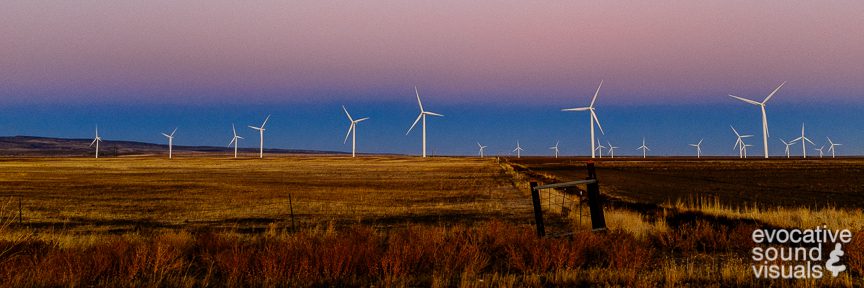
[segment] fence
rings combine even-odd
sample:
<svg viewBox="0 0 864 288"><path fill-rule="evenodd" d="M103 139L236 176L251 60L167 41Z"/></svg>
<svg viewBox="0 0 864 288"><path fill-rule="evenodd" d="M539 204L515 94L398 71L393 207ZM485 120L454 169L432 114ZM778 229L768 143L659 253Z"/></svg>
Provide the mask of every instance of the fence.
<svg viewBox="0 0 864 288"><path fill-rule="evenodd" d="M535 181L530 183L537 233L541 237L545 236L545 230L543 218L543 202L541 198L541 190L547 190L547 209L551 211L557 207L558 202L552 202L559 197L553 197L553 190L559 188L561 197L561 214L565 216L568 215L574 201L570 197L574 196L579 197L580 223L582 215L582 195L587 194L587 197L593 231L601 231L606 230L605 217L603 213L602 201L599 190L599 183L597 180L594 163L587 163L588 177L584 180L575 181L538 186ZM578 190L577 185L587 185L587 193L581 193L584 191ZM576 189L578 193L566 193L567 189L571 190Z"/></svg>

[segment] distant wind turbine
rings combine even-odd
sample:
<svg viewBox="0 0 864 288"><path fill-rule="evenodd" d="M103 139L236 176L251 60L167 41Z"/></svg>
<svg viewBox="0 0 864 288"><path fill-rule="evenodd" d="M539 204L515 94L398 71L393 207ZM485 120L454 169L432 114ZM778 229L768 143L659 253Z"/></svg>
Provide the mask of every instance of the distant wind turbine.
<svg viewBox="0 0 864 288"><path fill-rule="evenodd" d="M520 145L518 139L517 141L517 145L515 149L512 151L517 153L517 158L521 158L521 151L523 151L523 150Z"/></svg>
<svg viewBox="0 0 864 288"><path fill-rule="evenodd" d="M765 106L766 104L773 96L786 82L783 82L776 88L761 102L759 102L744 98L736 96L730 94L729 96L747 103L755 105L761 108L762 121L763 135L763 140L764 158L769 158L768 147L768 137L769 137L767 116Z"/></svg>
<svg viewBox="0 0 864 288"><path fill-rule="evenodd" d="M607 141L607 143L609 146L607 151L609 152L610 158L613 158L614 160L614 149L621 148L612 145L611 142Z"/></svg>
<svg viewBox="0 0 864 288"><path fill-rule="evenodd" d="M170 135L165 133L160 133L167 138L168 138L169 154L169 159L173 159L173 141L174 135L176 132L177 128L175 127L176 128L172 131Z"/></svg>
<svg viewBox="0 0 864 288"><path fill-rule="evenodd" d="M423 108L422 103L420 99L419 92L415 85L415 93L418 101L418 105L420 109L420 112L417 118L409 129L406 133L407 136L411 131L422 118L422 157L426 158L426 116L429 115L434 116L443 117L444 115L432 112L426 111Z"/></svg>
<svg viewBox="0 0 864 288"><path fill-rule="evenodd" d="M635 149L638 150L642 150L643 154L643 159L647 157L647 151L651 151L650 150L646 145L645 143L645 139L643 136L642 146L641 146Z"/></svg>
<svg viewBox="0 0 864 288"><path fill-rule="evenodd" d="M238 151L239 139L244 139L243 137L239 136L238 135L236 131L235 125L232 123L233 138L232 139L230 143L229 141L228 147L230 147L232 143L233 145L234 143L234 158L238 158Z"/></svg>
<svg viewBox="0 0 864 288"><path fill-rule="evenodd" d="M90 147L92 147L95 143L95 149L96 147L95 154L95 158L99 159L99 143L103 141L102 140L98 132L98 126L97 124L95 131L95 137L94 139L89 146Z"/></svg>
<svg viewBox="0 0 864 288"><path fill-rule="evenodd" d="M599 153L598 154L598 158L602 158L602 150L606 148L606 147L601 144L599 139L598 138L596 149L597 149Z"/></svg>
<svg viewBox="0 0 864 288"><path fill-rule="evenodd" d="M823 152L824 145L819 148L815 148L813 149L819 152L819 158L823 158L824 153Z"/></svg>
<svg viewBox="0 0 864 288"><path fill-rule="evenodd" d="M815 142L814 144L810 139L805 136L804 129L804 123L802 123L801 136L793 140L792 141L792 142L801 141L802 145L802 152L803 158L807 159L806 158L806 145L805 141L815 146Z"/></svg>
<svg viewBox="0 0 864 288"><path fill-rule="evenodd" d="M606 135L605 134L599 121L598 117L596 116L594 104L595 104L600 88L602 87L603 81L601 80L589 106L585 107L574 108L562 109L562 111L590 111L589 118L590 132L591 152L592 158L595 158L595 136L594 127L595 121L602 134Z"/></svg>
<svg viewBox="0 0 864 288"><path fill-rule="evenodd" d="M484 156L484 150L489 146L484 146L477 142L477 144L479 148L479 154L480 158L483 158Z"/></svg>
<svg viewBox="0 0 864 288"><path fill-rule="evenodd" d="M831 137L825 137L827 138L830 145L829 149L828 149L831 153L832 154L832 158L835 158L835 146L842 146L842 144L836 143L833 142L830 138Z"/></svg>
<svg viewBox="0 0 864 288"><path fill-rule="evenodd" d="M356 157L356 124L369 119L369 117L362 118L354 120L348 112L343 104L342 108L351 123L342 144L346 143L349 135L352 135L352 157Z"/></svg>
<svg viewBox="0 0 864 288"><path fill-rule="evenodd" d="M555 146L549 147L549 149L554 150L554 155L556 159L558 158L559 154L559 145L560 141L556 141L556 145Z"/></svg>
<svg viewBox="0 0 864 288"><path fill-rule="evenodd" d="M270 115L268 115L260 127L248 126L248 127L253 129L259 131L260 137L260 143L259 158L263 158L264 136L265 126L270 117Z"/></svg>
<svg viewBox="0 0 864 288"><path fill-rule="evenodd" d="M747 147L744 142L743 139L744 138L752 137L754 135L741 135L734 127L730 125L730 127L733 131L737 137L737 139L735 145L733 146L733 150L737 148L739 151L739 158L746 158L746 147Z"/></svg>
<svg viewBox="0 0 864 288"><path fill-rule="evenodd" d="M697 151L697 158L701 158L701 145L704 139L700 139L700 141L696 144L689 144L689 146L695 147Z"/></svg>
<svg viewBox="0 0 864 288"><path fill-rule="evenodd" d="M781 138L780 140L785 146L785 154L788 160L789 157L790 159L790 146L794 145L795 143L795 141L787 142Z"/></svg>

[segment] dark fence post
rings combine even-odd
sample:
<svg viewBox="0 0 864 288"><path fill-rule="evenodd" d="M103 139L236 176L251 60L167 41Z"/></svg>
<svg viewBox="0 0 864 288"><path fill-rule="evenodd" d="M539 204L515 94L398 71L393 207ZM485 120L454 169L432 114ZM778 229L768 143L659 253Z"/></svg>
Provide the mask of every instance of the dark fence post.
<svg viewBox="0 0 864 288"><path fill-rule="evenodd" d="M23 221L22 206L22 200L20 196L19 195L18 204L19 211L19 215L18 219L19 225L21 225Z"/></svg>
<svg viewBox="0 0 864 288"><path fill-rule="evenodd" d="M292 196L290 192L289 194L289 205L291 221L292 232L296 232L294 216L293 209L293 205Z"/></svg>
<svg viewBox="0 0 864 288"><path fill-rule="evenodd" d="M537 233L538 237L545 237L545 229L543 221L541 201L539 191L534 188L538 187L536 182L530 182L530 186L531 192L534 211Z"/></svg>
<svg viewBox="0 0 864 288"><path fill-rule="evenodd" d="M602 199L600 196L599 185L596 175L595 167L593 162L589 162L587 165L588 175L588 179L592 179L596 181L587 185L589 207L591 216L592 230L597 231L607 229L603 210Z"/></svg>

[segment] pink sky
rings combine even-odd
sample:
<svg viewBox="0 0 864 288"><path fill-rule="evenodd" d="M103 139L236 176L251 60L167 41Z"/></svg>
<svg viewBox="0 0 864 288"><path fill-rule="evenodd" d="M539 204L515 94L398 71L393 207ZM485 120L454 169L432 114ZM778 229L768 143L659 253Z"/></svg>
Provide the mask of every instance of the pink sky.
<svg viewBox="0 0 864 288"><path fill-rule="evenodd" d="M788 81L783 98L858 101L864 94L864 1L845 1L13 1L0 3L0 101L57 103L89 101L220 102L239 97L261 101L290 102L349 99L402 100L414 84L441 101L517 102L548 101L559 103L588 97L601 79L605 79L606 103L657 103L663 100L684 103L707 99L718 103L727 92L760 99L782 81Z"/></svg>

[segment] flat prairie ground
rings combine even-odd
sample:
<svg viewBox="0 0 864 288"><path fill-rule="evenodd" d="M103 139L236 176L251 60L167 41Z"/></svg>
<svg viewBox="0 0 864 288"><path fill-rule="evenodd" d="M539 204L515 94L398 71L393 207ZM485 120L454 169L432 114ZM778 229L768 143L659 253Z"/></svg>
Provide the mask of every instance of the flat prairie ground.
<svg viewBox="0 0 864 288"><path fill-rule="evenodd" d="M63 229L82 232L122 232L145 229L212 227L236 227L241 230L262 229L271 224L290 226L292 207L296 226L363 224L384 227L409 223L434 224L451 224L494 219L512 222L530 222L531 204L527 192L515 189L511 178L492 159L390 157L298 156L278 156L261 159L236 159L197 157L168 159L152 157L91 158L34 158L0 159L0 203L6 211L17 215L20 197L24 224L39 229Z"/></svg>
<svg viewBox="0 0 864 288"><path fill-rule="evenodd" d="M716 198L728 205L738 206L791 207L804 207L817 208L826 207L859 209L864 208L864 159L773 159L769 160L757 159L742 160L730 159L687 160L670 158L666 159L595 159L598 177L601 182L601 192L634 201L654 204L673 203L680 200L686 201L691 197L707 197ZM586 177L586 159L525 158L511 161L524 165L533 171L552 175L563 180L574 180Z"/></svg>

